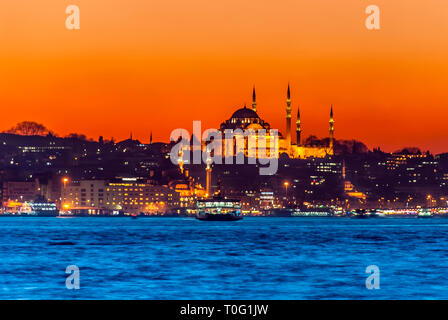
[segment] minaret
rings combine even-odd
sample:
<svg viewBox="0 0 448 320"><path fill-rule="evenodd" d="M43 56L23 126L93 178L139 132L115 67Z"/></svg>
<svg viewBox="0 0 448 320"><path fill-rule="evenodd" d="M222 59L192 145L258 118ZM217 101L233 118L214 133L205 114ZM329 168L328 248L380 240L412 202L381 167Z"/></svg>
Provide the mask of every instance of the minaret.
<svg viewBox="0 0 448 320"><path fill-rule="evenodd" d="M256 96L255 90L255 86L253 87L252 102L252 110L256 112L257 112Z"/></svg>
<svg viewBox="0 0 448 320"><path fill-rule="evenodd" d="M286 141L288 153L289 153L291 145L291 106L290 91L290 87L288 82L287 97L286 117Z"/></svg>
<svg viewBox="0 0 448 320"><path fill-rule="evenodd" d="M153 139L152 132L151 130L150 137L150 144L152 144Z"/></svg>
<svg viewBox="0 0 448 320"><path fill-rule="evenodd" d="M301 128L300 111L298 106L297 116L296 125L297 144L297 146L301 146Z"/></svg>
<svg viewBox="0 0 448 320"><path fill-rule="evenodd" d="M329 147L332 151L333 150L334 140L334 127L333 110L333 105L331 105L330 115L329 126Z"/></svg>
<svg viewBox="0 0 448 320"><path fill-rule="evenodd" d="M183 145L182 147L179 151L178 158L178 162L180 170L182 175L184 174L184 170L183 165L184 164L183 159Z"/></svg>
<svg viewBox="0 0 448 320"><path fill-rule="evenodd" d="M212 172L211 165L211 160L208 156L206 163L207 161L206 172L206 196L209 197L211 196L211 170Z"/></svg>

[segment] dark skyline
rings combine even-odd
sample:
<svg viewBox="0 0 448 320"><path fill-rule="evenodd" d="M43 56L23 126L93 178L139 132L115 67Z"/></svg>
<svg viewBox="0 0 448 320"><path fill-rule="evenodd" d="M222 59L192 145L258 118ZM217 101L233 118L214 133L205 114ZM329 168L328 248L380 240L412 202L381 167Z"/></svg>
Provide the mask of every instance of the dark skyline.
<svg viewBox="0 0 448 320"><path fill-rule="evenodd" d="M105 141L112 141L117 142L129 139L134 139L139 141L144 144L149 144L152 142L169 143L169 135L166 137L161 139L157 139L158 135L150 129L145 134L141 136L136 135L134 131L130 130L128 131L128 135L120 138L112 135L108 135L108 132L100 133L97 137L88 136L84 133L79 131L73 130L68 126L64 129L69 133L65 134L60 134L43 124L29 120L21 121L0 132L0 133L15 134L26 136L38 135L39 136L45 136L49 134L59 138L66 138L75 137L89 141L98 141L100 137ZM428 151L434 154L448 153L448 148L442 149L438 152L433 152L430 146L426 146L420 147L416 145L403 145L393 150L389 150L381 144L374 146L373 147L355 137L340 138L336 136L335 139L341 142L357 141L361 143L371 151L379 148L383 151L389 153L396 153L406 149L417 151L417 149L424 153ZM320 140L325 140L329 133L324 133L321 137L314 133L310 133L306 135L301 134L302 139L302 143L315 143ZM184 126L185 129L190 130L189 126ZM219 128L218 124L212 128ZM293 134L296 135L294 127L293 129ZM301 126L303 126L303 121L301 121ZM338 127L336 132L340 131ZM294 117L294 125L296 119Z"/></svg>
<svg viewBox="0 0 448 320"><path fill-rule="evenodd" d="M401 153L391 154L376 150L369 151L362 143L336 140L334 148L335 155L322 158L290 159L280 155L277 172L271 176L260 176L258 168L254 165L225 165L214 164L212 168L212 190L217 190L220 184L230 196L247 200L242 202L253 203L253 199L247 199L247 192L257 194L264 189L272 190L277 198L281 199L285 193L284 183L288 181L288 194L287 205L299 206L304 202L312 202L325 204L337 203L342 204L349 200L351 206L366 207L386 206L427 205L428 195L446 205L441 199L448 199L448 154L435 155L420 153L416 150L405 150ZM47 198L52 201L59 201L62 181L66 178L71 182L87 180L114 180L120 177L134 177L175 190L177 184L190 184L193 191L204 194L206 174L205 164L191 165L185 162L182 173L179 167L170 162L169 153L173 145L162 143L142 144L135 140L128 139L113 143L106 140L88 141L76 136L68 138L60 138L52 136L25 136L1 133L0 138L0 178L3 183L10 181L41 181L45 186L45 190L52 190ZM192 194L189 204L193 207L195 198Z"/></svg>

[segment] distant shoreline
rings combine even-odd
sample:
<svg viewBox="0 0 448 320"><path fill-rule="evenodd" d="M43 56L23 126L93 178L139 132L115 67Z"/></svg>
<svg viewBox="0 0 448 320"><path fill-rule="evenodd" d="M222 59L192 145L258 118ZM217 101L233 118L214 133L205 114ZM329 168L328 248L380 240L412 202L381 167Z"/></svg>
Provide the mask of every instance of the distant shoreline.
<svg viewBox="0 0 448 320"><path fill-rule="evenodd" d="M135 220L139 219L164 218L188 218L195 219L195 216L164 216L160 215L146 216L139 216L136 218L129 216L114 216L102 215L80 216L55 216L33 215L9 215L1 214L0 218L14 217L19 218L58 218L62 219L79 218L126 218ZM333 219L338 218L347 218L351 220L375 220L379 219L400 218L405 218L416 219L414 218L424 219L415 215L391 215L383 217L370 217L362 219L354 217L346 216L284 216L278 215L280 216L244 216L244 218L293 218L297 219L322 218L329 218ZM431 218L448 218L448 215L437 215L429 217L425 217L424 220Z"/></svg>

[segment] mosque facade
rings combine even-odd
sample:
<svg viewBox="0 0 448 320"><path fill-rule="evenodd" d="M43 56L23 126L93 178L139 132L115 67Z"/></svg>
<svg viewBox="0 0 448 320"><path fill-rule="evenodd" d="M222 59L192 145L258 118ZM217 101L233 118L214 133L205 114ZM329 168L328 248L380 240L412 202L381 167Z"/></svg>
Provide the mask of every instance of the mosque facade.
<svg viewBox="0 0 448 320"><path fill-rule="evenodd" d="M252 104L251 109L245 106L237 110L232 114L231 118L221 123L220 130L224 137L226 129L230 129L236 132L246 132L251 129L255 134L256 144L249 144L247 140L241 133L235 134L235 139L232 143L236 144L236 139L240 138L245 140L244 152L247 157L250 153L258 158L266 156L270 157L270 153L273 150L274 138L270 133L271 127L269 123L260 118L257 112L256 92L254 87L252 97ZM334 128L333 107L330 108L329 131L329 137L328 142L324 145L307 145L303 143L301 135L302 131L301 125L300 112L297 108L296 127L296 143L292 142L291 134L292 112L290 87L288 84L286 99L286 132L285 136L278 132L278 155L286 154L291 158L300 159L304 159L312 157L321 158L334 154ZM261 141L258 134L262 129L264 133ZM223 145L223 152L225 155L226 146ZM235 148L233 154L237 154ZM251 146L254 150L250 150Z"/></svg>

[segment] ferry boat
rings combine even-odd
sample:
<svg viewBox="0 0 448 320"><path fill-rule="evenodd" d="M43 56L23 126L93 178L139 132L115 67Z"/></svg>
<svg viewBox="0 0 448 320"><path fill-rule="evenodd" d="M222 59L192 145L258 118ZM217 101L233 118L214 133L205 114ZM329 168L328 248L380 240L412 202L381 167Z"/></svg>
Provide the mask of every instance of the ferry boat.
<svg viewBox="0 0 448 320"><path fill-rule="evenodd" d="M417 216L419 218L429 218L433 217L433 215L431 211L432 210L427 209L424 209L420 210Z"/></svg>
<svg viewBox="0 0 448 320"><path fill-rule="evenodd" d="M15 214L19 215L30 216L51 217L55 217L58 216L59 212L55 203L49 202L25 202L20 208L18 212Z"/></svg>
<svg viewBox="0 0 448 320"><path fill-rule="evenodd" d="M335 214L334 209L330 207L326 207L322 206L323 207L307 207L297 208L292 212L291 216L294 217L333 217Z"/></svg>
<svg viewBox="0 0 448 320"><path fill-rule="evenodd" d="M241 203L239 200L231 199L227 199L220 196L215 196L209 199L197 200L197 210L196 219L203 221L234 221L241 220L243 217L241 211Z"/></svg>
<svg viewBox="0 0 448 320"><path fill-rule="evenodd" d="M329 217L338 216L343 213L342 209L329 206L316 205L318 206L303 206L291 208L281 208L271 209L266 211L266 215L274 217Z"/></svg>
<svg viewBox="0 0 448 320"><path fill-rule="evenodd" d="M356 209L356 210L348 212L347 215L352 218L363 219L369 218L371 215L371 213L364 209Z"/></svg>

